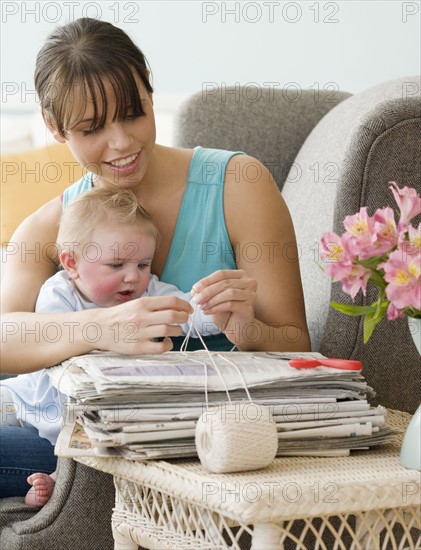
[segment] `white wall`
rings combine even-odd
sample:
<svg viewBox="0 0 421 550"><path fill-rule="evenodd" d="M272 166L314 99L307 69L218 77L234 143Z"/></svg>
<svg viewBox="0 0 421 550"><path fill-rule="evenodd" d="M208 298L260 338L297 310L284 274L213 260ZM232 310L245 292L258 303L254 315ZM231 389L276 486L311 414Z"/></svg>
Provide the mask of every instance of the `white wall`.
<svg viewBox="0 0 421 550"><path fill-rule="evenodd" d="M356 92L388 79L420 73L420 1L369 0L365 1L262 1L258 2L144 1L97 2L85 1L62 1L14 2L3 0L2 5L2 50L1 59L3 128L2 141L7 147L7 140L32 125L36 126L37 145L47 138L38 126L39 120L22 118L23 113L33 110L35 102L32 77L36 54L44 39L54 27L81 16L99 16L120 26L132 36L145 53L152 67L158 116L158 140L170 143L172 112L184 97L213 84L253 83L258 86L294 86L319 88L330 87Z"/></svg>

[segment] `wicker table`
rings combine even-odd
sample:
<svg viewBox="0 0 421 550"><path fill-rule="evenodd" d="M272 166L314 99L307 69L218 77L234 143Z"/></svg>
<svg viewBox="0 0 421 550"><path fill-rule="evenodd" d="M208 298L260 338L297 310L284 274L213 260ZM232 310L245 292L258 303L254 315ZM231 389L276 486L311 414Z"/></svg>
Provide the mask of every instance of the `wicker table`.
<svg viewBox="0 0 421 550"><path fill-rule="evenodd" d="M133 550L140 545L148 549L207 550L247 548L250 543L253 550L303 549L356 549L421 548L420 472L403 468L399 464L400 439L395 443L373 450L355 452L351 457L321 458L278 458L268 467L261 471L219 475L209 474L197 460L157 461L142 463L119 458L77 458L80 462L113 475L116 489L116 506L113 512L112 523L116 550ZM388 424L405 428L411 416L396 411L389 411Z"/></svg>

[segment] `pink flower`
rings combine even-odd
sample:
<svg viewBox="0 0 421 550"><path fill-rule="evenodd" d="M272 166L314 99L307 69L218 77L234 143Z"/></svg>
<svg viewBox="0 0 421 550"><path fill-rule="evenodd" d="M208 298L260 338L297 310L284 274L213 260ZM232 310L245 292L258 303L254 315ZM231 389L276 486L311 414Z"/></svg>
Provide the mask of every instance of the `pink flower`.
<svg viewBox="0 0 421 550"><path fill-rule="evenodd" d="M349 237L349 248L353 254L362 260L381 255L397 246L399 236L394 217L393 210L389 207L377 210L372 218L367 215L367 208L363 206L358 214L351 216L347 216L344 221L344 225L347 230L347 234Z"/></svg>
<svg viewBox="0 0 421 550"><path fill-rule="evenodd" d="M367 284L371 274L371 270L367 268L357 264L356 264L339 280L341 281L343 290L352 297L353 301L359 290L363 290L362 291L365 296Z"/></svg>
<svg viewBox="0 0 421 550"><path fill-rule="evenodd" d="M331 232L325 233L322 238L321 257L324 261L324 271L335 281L341 282L343 290L354 299L359 290L365 294L368 280L378 288L378 298L368 308L331 302L331 306L345 314L365 316L364 323L364 343L368 341L375 327L387 312L387 318L391 320L406 316L419 317L421 313L421 224L416 228L409 224L413 217L421 213L421 198L415 189L405 187L401 190L395 182L390 182L390 188L400 209L400 219L397 226L392 207L378 208L372 217L368 216L366 207L362 207L358 213L346 217L344 221L345 232L340 236Z"/></svg>
<svg viewBox="0 0 421 550"><path fill-rule="evenodd" d="M396 225L392 208L387 207L382 209L378 209L375 213L372 219L373 223L373 232L371 236L373 249L371 254L364 257L370 257L376 255L381 255L396 247L398 244L398 240L399 234Z"/></svg>
<svg viewBox="0 0 421 550"><path fill-rule="evenodd" d="M354 257L350 255L348 248L346 239L341 238L336 234L332 232L327 232L323 234L321 241L321 259L328 263L324 267L325 272L336 281L342 280L352 268Z"/></svg>
<svg viewBox="0 0 421 550"><path fill-rule="evenodd" d="M331 262L352 262L353 259L348 252L346 243L343 242L342 238L333 232L326 232L322 235L321 242L321 258L326 261Z"/></svg>
<svg viewBox="0 0 421 550"><path fill-rule="evenodd" d="M394 320L398 318L402 318L405 316L391 303L390 302L387 311L387 319L390 320Z"/></svg>
<svg viewBox="0 0 421 550"><path fill-rule="evenodd" d="M398 225L399 232L405 231L412 218L421 213L421 198L417 193L415 189L407 187L400 189L396 183L397 182L390 182L390 188L399 207L401 216Z"/></svg>
<svg viewBox="0 0 421 550"><path fill-rule="evenodd" d="M413 246L414 254L417 249L421 251L421 223L420 223L417 228L416 228L411 225L408 226L408 229L409 243L412 248Z"/></svg>
<svg viewBox="0 0 421 550"><path fill-rule="evenodd" d="M421 273L421 251L414 254L409 253L408 249L403 249L399 248L391 253L388 260L377 267L383 268L385 273L384 278L388 284L386 288L386 296L395 308L401 310L407 307L412 307L418 310L421 309L421 283L420 279Z"/></svg>
<svg viewBox="0 0 421 550"><path fill-rule="evenodd" d="M362 207L357 214L346 216L343 223L349 237L349 242L350 248L353 254L362 258L366 258L372 255L376 255L377 251L373 251L372 238L374 227L372 219L368 216L366 207ZM369 251L373 252L371 255Z"/></svg>
<svg viewBox="0 0 421 550"><path fill-rule="evenodd" d="M344 292L348 293L354 299L360 288L365 295L368 280L371 274L371 270L353 262L355 258L352 254L350 248L351 235L345 234L341 237L331 232L327 232L322 236L321 243L322 247L321 252L322 259L329 262L324 268L325 271L333 280L342 282Z"/></svg>

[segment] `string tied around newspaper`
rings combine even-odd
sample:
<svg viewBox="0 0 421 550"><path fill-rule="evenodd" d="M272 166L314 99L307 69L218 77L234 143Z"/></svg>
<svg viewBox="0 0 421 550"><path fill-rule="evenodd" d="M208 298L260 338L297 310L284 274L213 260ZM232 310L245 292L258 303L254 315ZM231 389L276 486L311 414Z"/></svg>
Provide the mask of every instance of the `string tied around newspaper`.
<svg viewBox="0 0 421 550"><path fill-rule="evenodd" d="M248 390L246 382L240 369L234 362L219 354L217 356L233 366L238 372L248 398L246 402L233 402L230 397L229 392L221 372L198 330L196 329L197 334L215 369L224 386L228 402L213 405L209 405L207 384L208 378L207 363L188 358L203 365L205 374L205 388L206 410L199 418L196 425L195 438L196 450L202 465L209 471L215 473L231 473L264 468L270 464L276 455L278 447L278 440L276 424L268 407L259 404L253 401ZM185 352L194 323L196 304L192 302L193 312L189 320L189 329L179 351Z"/></svg>

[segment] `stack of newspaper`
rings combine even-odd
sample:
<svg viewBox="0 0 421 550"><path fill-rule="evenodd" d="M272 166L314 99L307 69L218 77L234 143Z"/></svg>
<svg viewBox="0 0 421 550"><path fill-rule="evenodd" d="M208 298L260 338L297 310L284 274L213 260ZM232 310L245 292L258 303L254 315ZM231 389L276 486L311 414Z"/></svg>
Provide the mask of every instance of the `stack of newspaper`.
<svg viewBox="0 0 421 550"><path fill-rule="evenodd" d="M125 456L135 460L196 456L194 438L197 419L203 414L212 415L218 406L223 406L226 415L238 414L237 403L248 403L250 419L256 419L256 404L269 407L277 426L279 443L278 456L297 455L326 456L348 455L352 449L366 449L389 442L397 431L385 425L385 408L369 406L368 398L373 392L359 371L336 369L324 366L308 369L295 369L288 365L289 358L324 358L319 353L291 354L268 352L169 352L161 355L125 356L102 352L97 352L72 358L57 367L49 369L50 378L59 391L68 395L66 420L56 446L57 456Z"/></svg>

